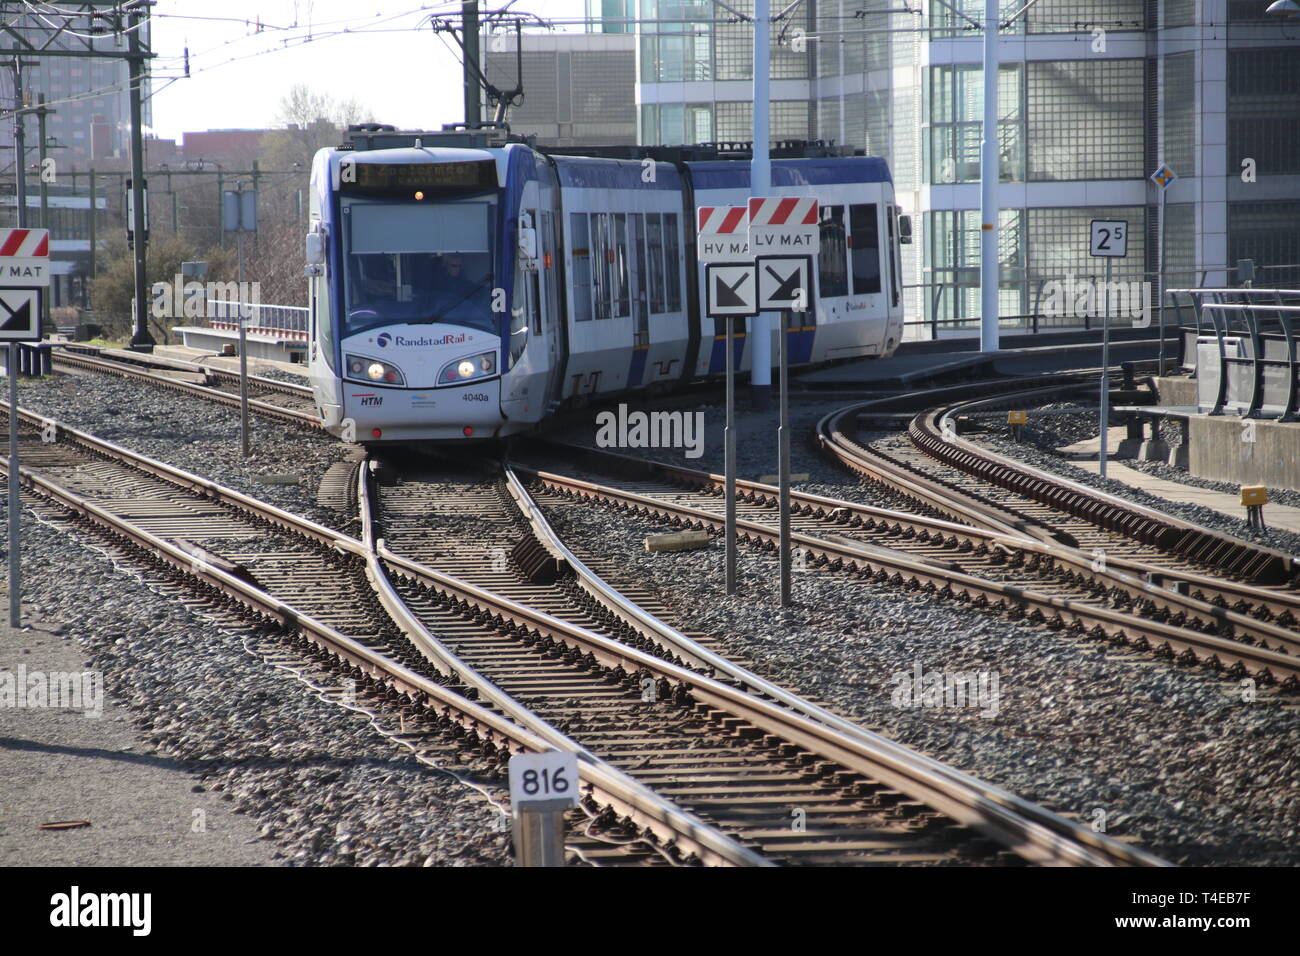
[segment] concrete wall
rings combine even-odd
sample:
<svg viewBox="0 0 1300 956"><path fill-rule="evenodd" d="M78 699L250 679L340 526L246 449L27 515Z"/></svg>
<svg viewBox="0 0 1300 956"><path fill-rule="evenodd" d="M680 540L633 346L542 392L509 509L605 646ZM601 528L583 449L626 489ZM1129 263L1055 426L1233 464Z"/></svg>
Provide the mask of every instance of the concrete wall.
<svg viewBox="0 0 1300 956"><path fill-rule="evenodd" d="M1190 440L1189 471L1194 476L1243 484L1262 484L1272 488L1300 490L1300 423L1281 423L1262 420L1245 420L1232 416L1212 416L1196 415L1190 419ZM1253 424L1253 442L1243 439L1250 438Z"/></svg>
<svg viewBox="0 0 1300 956"><path fill-rule="evenodd" d="M1155 380L1160 405L1167 406L1188 406L1197 404L1197 379L1189 378L1160 377Z"/></svg>

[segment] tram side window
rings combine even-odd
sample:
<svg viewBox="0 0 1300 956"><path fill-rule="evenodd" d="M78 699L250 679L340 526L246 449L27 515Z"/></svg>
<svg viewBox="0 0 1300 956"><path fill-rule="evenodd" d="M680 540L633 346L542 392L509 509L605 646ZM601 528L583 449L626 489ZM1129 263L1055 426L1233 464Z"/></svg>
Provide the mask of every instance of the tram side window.
<svg viewBox="0 0 1300 956"><path fill-rule="evenodd" d="M646 215L646 229L648 252L649 290L650 312L657 314L665 312L665 297L664 290L665 274L663 254L664 250L662 219L660 213L651 213Z"/></svg>
<svg viewBox="0 0 1300 956"><path fill-rule="evenodd" d="M843 206L821 206L819 272L820 296L825 297L844 296L848 294L847 264L847 249Z"/></svg>
<svg viewBox="0 0 1300 956"><path fill-rule="evenodd" d="M614 293L611 312L613 317L620 318L630 315L630 267L627 222L627 214L617 213L612 215L614 231L613 289Z"/></svg>
<svg viewBox="0 0 1300 956"><path fill-rule="evenodd" d="M574 315L575 321L588 321L592 319L592 254L587 216L583 213L571 213L570 226L573 268L572 281Z"/></svg>
<svg viewBox="0 0 1300 956"><path fill-rule="evenodd" d="M682 309L680 276L681 262L678 229L678 215L674 213L665 213L664 218L665 272L667 283L666 291L667 311L678 312Z"/></svg>
<svg viewBox="0 0 1300 956"><path fill-rule="evenodd" d="M595 282L595 319L602 320L610 317L611 283L612 276L610 258L612 251L609 240L607 214L591 214L591 227Z"/></svg>
<svg viewBox="0 0 1300 956"><path fill-rule="evenodd" d="M896 221L897 207L890 205L888 209L887 219L890 266L890 285L892 301L892 305L898 306L900 298L899 287L901 283L899 274L898 247L896 232Z"/></svg>
<svg viewBox="0 0 1300 956"><path fill-rule="evenodd" d="M853 204L849 206L850 222L849 245L851 249L853 288L853 293L857 295L881 292L879 229L876 204Z"/></svg>

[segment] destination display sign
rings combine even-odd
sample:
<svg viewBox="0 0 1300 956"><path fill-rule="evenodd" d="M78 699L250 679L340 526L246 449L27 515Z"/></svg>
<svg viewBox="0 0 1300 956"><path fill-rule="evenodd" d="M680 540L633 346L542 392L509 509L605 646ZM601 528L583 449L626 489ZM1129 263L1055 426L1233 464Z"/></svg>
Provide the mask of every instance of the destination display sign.
<svg viewBox="0 0 1300 956"><path fill-rule="evenodd" d="M466 162L431 163L381 163L357 162L345 155L340 164L340 190L344 192L378 194L399 194L408 195L425 190L468 189L489 189L498 187L496 164L490 160Z"/></svg>

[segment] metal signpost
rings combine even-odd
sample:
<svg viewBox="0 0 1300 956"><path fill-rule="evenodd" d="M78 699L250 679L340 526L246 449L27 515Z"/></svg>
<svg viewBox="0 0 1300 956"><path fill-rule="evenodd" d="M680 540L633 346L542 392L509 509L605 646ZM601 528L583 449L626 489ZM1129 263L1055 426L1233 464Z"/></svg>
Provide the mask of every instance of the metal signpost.
<svg viewBox="0 0 1300 956"><path fill-rule="evenodd" d="M1165 206L1167 191L1170 184L1179 177L1167 164L1162 163L1159 168L1150 178L1159 188L1158 230L1159 234L1157 292L1157 305L1160 316L1160 337L1158 349L1158 375L1164 376L1165 364L1165 325L1163 305L1163 288L1165 265Z"/></svg>
<svg viewBox="0 0 1300 956"><path fill-rule="evenodd" d="M20 523L18 407L19 342L40 342L40 320L44 291L50 284L48 229L11 228L0 230L0 341L8 343L7 365L9 414L8 511L8 556L9 624L16 629L21 625Z"/></svg>
<svg viewBox="0 0 1300 956"><path fill-rule="evenodd" d="M777 310L781 317L779 345L780 386L779 401L778 450L780 597L781 606L789 606L792 600L790 521L790 439L788 408L789 378L788 318L791 314L804 312L810 309L812 265L812 256L759 256L756 261L759 278L759 308ZM812 203L812 221L815 232L818 213L816 200L798 200Z"/></svg>
<svg viewBox="0 0 1300 956"><path fill-rule="evenodd" d="M578 803L579 780L576 755L568 752L549 751L536 754L518 754L511 756L508 766L510 796L514 820L514 841L517 866L538 867L559 867L564 865L564 812Z"/></svg>
<svg viewBox="0 0 1300 956"><path fill-rule="evenodd" d="M791 557L789 520L788 317L791 311L801 311L807 306L810 289L811 256L820 249L819 203L815 198L773 198L751 197L748 204L751 248L758 257L760 299L758 306L762 311L779 310L778 360L780 377L778 444L780 601L782 607L791 604ZM777 253L801 253L797 260Z"/></svg>
<svg viewBox="0 0 1300 956"><path fill-rule="evenodd" d="M1106 258L1106 277L1102 296L1104 301L1102 369L1101 377L1099 422L1100 426L1099 473L1102 478L1106 478L1107 462L1109 396L1109 345L1110 299L1112 272L1112 259L1126 256L1128 230L1126 221L1093 220L1090 225L1090 256Z"/></svg>
<svg viewBox="0 0 1300 956"><path fill-rule="evenodd" d="M735 387L734 325L736 312L728 311L721 314L726 320L725 355L726 383L726 419L724 431L725 541L725 585L727 594L736 594L737 588ZM697 211L697 259L705 263L748 265L749 258L747 208L742 206L699 207ZM706 286L708 303L712 306L717 291L713 286L710 266L706 265ZM717 317L710 308L710 317Z"/></svg>
<svg viewBox="0 0 1300 956"><path fill-rule="evenodd" d="M244 281L244 258L243 239L245 231L256 231L256 190L242 190L242 183L236 182L236 190L223 191L222 219L224 231L237 231L239 303L237 313L239 332L241 445L244 458L251 456L247 372L247 333L243 299Z"/></svg>

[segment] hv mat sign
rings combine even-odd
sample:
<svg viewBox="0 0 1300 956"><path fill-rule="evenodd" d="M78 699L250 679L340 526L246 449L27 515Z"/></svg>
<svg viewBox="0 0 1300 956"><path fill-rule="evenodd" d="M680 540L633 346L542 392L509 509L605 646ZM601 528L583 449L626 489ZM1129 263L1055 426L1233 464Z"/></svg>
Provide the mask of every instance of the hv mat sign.
<svg viewBox="0 0 1300 956"><path fill-rule="evenodd" d="M702 206L697 208L697 261L705 263L721 263L742 261L752 259L748 243L748 216L746 206Z"/></svg>
<svg viewBox="0 0 1300 956"><path fill-rule="evenodd" d="M50 285L48 229L9 228L0 230L0 289L11 288L46 287Z"/></svg>

